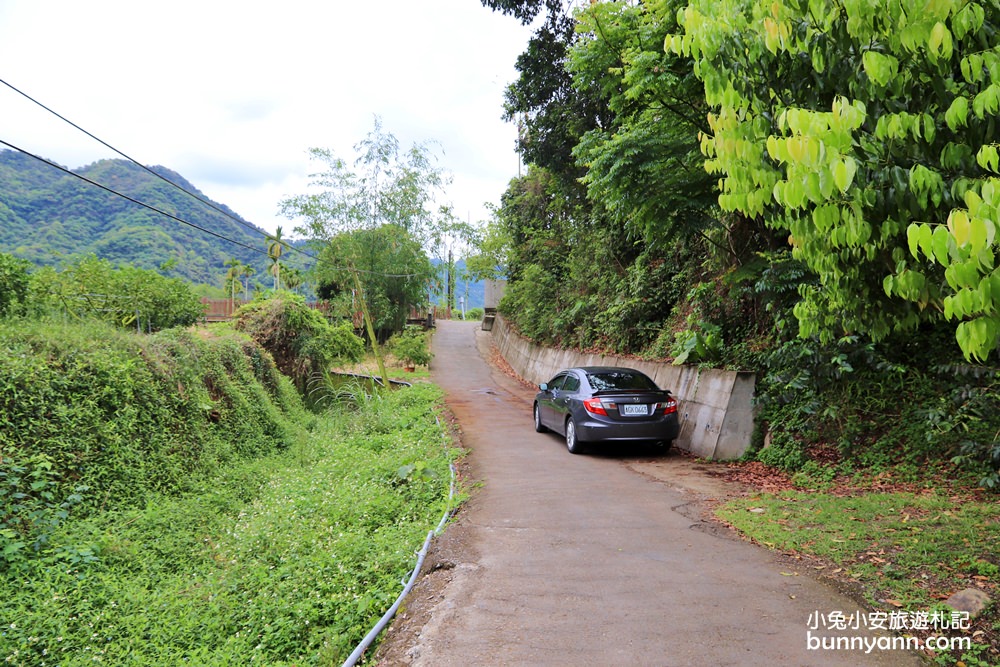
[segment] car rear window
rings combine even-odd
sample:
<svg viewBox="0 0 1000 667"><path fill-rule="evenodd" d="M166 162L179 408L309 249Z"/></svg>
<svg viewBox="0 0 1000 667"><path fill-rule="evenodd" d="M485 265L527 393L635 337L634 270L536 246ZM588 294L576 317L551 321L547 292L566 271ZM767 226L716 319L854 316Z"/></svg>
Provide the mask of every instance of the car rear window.
<svg viewBox="0 0 1000 667"><path fill-rule="evenodd" d="M635 371L607 371L588 374L588 380L594 391L623 390L659 390L652 380L643 374Z"/></svg>

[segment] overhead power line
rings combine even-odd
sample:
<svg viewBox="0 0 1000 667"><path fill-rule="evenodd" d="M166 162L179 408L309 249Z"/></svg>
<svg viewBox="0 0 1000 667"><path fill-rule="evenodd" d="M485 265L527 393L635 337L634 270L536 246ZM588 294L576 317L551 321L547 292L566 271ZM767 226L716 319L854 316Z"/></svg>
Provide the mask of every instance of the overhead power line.
<svg viewBox="0 0 1000 667"><path fill-rule="evenodd" d="M269 240L275 240L275 236L236 216L209 200L190 191L174 181L144 165L6 81L0 78L2 84L114 152L118 155L152 175L253 232ZM53 162L0 139L1 144L47 164L65 173L122 198L224 241L265 256L270 257L268 252L207 229L94 181ZM336 266L319 257L288 243L281 241L282 245L288 247L292 252L300 254L332 270L354 272L390 278L414 278L417 274L393 274Z"/></svg>
<svg viewBox="0 0 1000 667"><path fill-rule="evenodd" d="M181 223L225 241L257 253L267 254L266 251L251 246L185 220L175 215L127 195L86 177L10 143L0 138L0 144L47 164L64 173L79 179L91 185Z"/></svg>
<svg viewBox="0 0 1000 667"><path fill-rule="evenodd" d="M70 176L74 177L100 189L173 220L226 242L241 247L254 253L270 257L269 253L263 249L254 247L201 226L109 187L4 140L0 138L0 144L46 164ZM417 274L389 274L333 265L320 258L314 258L318 263L322 263L332 270L354 272L393 278L400 278L415 277ZM292 246L287 246L293 250L299 250ZM308 256L314 256L302 252Z"/></svg>
<svg viewBox="0 0 1000 667"><path fill-rule="evenodd" d="M114 152L125 159L157 178L206 205L255 233L263 235L270 239L275 238L265 231L225 210L213 202L190 191L174 181L144 165L52 109L6 81L0 78L1 83L30 101Z"/></svg>

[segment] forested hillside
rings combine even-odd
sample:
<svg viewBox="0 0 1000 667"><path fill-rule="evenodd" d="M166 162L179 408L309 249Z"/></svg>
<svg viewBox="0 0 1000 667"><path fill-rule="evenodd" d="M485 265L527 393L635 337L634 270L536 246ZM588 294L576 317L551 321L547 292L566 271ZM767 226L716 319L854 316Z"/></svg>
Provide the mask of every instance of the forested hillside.
<svg viewBox="0 0 1000 667"><path fill-rule="evenodd" d="M221 287L226 271L225 263L233 257L252 266L264 282L268 282L265 232L257 233L126 160L103 160L72 171L82 176L212 232L262 252L257 253L184 224L101 189L21 153L0 150L0 248L37 265L55 265L67 257L92 254L115 263L128 263L140 268L161 270L165 275ZM197 188L177 173L157 165L149 169L207 200ZM239 217L224 205L215 206Z"/></svg>

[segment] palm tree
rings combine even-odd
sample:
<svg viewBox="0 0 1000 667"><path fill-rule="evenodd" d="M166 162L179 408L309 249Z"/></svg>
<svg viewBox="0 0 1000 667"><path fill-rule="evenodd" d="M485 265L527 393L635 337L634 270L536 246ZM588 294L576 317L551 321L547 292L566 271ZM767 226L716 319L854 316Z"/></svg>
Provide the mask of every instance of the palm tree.
<svg viewBox="0 0 1000 667"><path fill-rule="evenodd" d="M224 287L230 294L230 311L235 310L235 294L237 290L237 286L240 285L240 278L243 273L243 265L241 261L235 258L232 258L225 263L225 266L229 267L225 277Z"/></svg>
<svg viewBox="0 0 1000 667"><path fill-rule="evenodd" d="M249 301L249 277L255 273L255 269L249 263L242 266L241 275L243 279L244 295L244 300Z"/></svg>
<svg viewBox="0 0 1000 667"><path fill-rule="evenodd" d="M293 291L301 285L303 281L303 277L300 271L292 267L286 267L284 274L284 283L287 289Z"/></svg>
<svg viewBox="0 0 1000 667"><path fill-rule="evenodd" d="M268 255L272 262L269 271L274 278L274 288L276 292L280 287L280 259L285 245L282 239L282 227L278 226L274 235L270 237L268 245Z"/></svg>

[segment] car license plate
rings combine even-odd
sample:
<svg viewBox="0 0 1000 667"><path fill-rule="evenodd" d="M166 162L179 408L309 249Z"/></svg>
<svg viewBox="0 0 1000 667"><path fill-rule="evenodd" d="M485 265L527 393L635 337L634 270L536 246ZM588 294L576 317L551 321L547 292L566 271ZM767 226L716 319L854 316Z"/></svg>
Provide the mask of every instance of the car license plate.
<svg viewBox="0 0 1000 667"><path fill-rule="evenodd" d="M647 416L647 406L644 404L619 404L621 414L627 416Z"/></svg>

